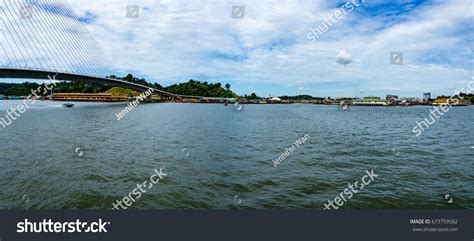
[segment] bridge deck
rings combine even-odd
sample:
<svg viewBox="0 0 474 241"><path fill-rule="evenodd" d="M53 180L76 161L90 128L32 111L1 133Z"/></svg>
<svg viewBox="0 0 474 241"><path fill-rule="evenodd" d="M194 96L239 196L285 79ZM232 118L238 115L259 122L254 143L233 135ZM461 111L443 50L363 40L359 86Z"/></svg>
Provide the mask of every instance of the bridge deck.
<svg viewBox="0 0 474 241"><path fill-rule="evenodd" d="M148 86L143 85L122 80L115 79L109 78L85 75L73 73L58 72L54 72L46 70L36 69L29 69L7 68L0 68L0 78L10 78L33 79L48 79L53 77L57 80L72 81L103 84L120 87L127 88L139 91L144 92L150 89L154 91L153 95L158 95L175 98L186 98L190 99L211 100L218 100L222 101L226 100L230 100L230 98L208 97L196 96L182 95L170 93L165 91L156 89Z"/></svg>

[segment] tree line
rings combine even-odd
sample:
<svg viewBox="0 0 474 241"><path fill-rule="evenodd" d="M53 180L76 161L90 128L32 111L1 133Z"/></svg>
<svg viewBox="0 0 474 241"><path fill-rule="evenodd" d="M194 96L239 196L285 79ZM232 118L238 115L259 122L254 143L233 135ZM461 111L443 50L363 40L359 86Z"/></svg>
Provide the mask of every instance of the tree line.
<svg viewBox="0 0 474 241"><path fill-rule="evenodd" d="M120 77L113 75L107 77L110 78L122 80L143 85L176 94L187 95L211 97L220 97L235 98L239 96L230 90L230 84L226 83L223 87L220 82L214 83L203 82L192 79L184 83L175 84L165 87L157 83L149 83L143 78L138 78L130 74L123 77ZM107 91L111 86L93 83L73 82L60 82L54 87L53 92L58 93L102 93ZM25 82L20 84L8 83L0 83L0 94L11 96L28 96L31 92L32 89L37 89L40 84L31 82Z"/></svg>

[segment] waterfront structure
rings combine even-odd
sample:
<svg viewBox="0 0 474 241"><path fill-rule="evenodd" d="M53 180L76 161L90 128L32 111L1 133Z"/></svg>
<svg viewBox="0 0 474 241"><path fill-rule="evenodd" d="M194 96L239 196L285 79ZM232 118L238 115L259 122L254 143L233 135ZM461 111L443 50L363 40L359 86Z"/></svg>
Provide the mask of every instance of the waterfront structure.
<svg viewBox="0 0 474 241"><path fill-rule="evenodd" d="M400 99L401 101L399 105L405 106L416 105L423 105L425 103L422 99L413 97L408 97L406 98L402 98Z"/></svg>
<svg viewBox="0 0 474 241"><path fill-rule="evenodd" d="M400 104L402 102L399 99L398 95L387 94L386 96L386 100L388 104L388 105L395 106Z"/></svg>
<svg viewBox="0 0 474 241"><path fill-rule="evenodd" d="M108 102L127 101L128 99L129 98L125 96L121 96L113 95L110 93L56 93L52 95L52 100L59 101L103 101Z"/></svg>
<svg viewBox="0 0 474 241"><path fill-rule="evenodd" d="M336 98L335 100L335 104L344 105L351 105L354 99L349 97L345 97L341 98Z"/></svg>
<svg viewBox="0 0 474 241"><path fill-rule="evenodd" d="M280 103L283 101L279 98L277 97L274 97L270 98L268 102L271 103Z"/></svg>
<svg viewBox="0 0 474 241"><path fill-rule="evenodd" d="M470 100L458 99L442 98L438 98L434 100L432 104L433 105L437 106L443 104L447 104L453 106L467 106L471 105L471 101Z"/></svg>
<svg viewBox="0 0 474 241"><path fill-rule="evenodd" d="M393 101L398 100L398 95L387 94L386 96L386 100L389 101Z"/></svg>
<svg viewBox="0 0 474 241"><path fill-rule="evenodd" d="M322 101L324 102L322 103L327 104L333 104L334 100L329 97L328 97Z"/></svg>
<svg viewBox="0 0 474 241"><path fill-rule="evenodd" d="M431 93L429 92L425 93L423 93L423 100L426 101L430 100L431 98Z"/></svg>
<svg viewBox="0 0 474 241"><path fill-rule="evenodd" d="M389 106L389 105L388 101L384 100L380 100L382 99L379 97L373 96L369 96L367 97L362 98L364 99L360 99L354 100L352 104L358 106Z"/></svg>

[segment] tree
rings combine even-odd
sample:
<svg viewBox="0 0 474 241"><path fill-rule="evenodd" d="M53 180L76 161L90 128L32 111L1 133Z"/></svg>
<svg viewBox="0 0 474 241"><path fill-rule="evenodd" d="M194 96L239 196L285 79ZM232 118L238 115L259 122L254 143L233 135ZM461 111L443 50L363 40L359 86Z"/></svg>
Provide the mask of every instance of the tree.
<svg viewBox="0 0 474 241"><path fill-rule="evenodd" d="M128 74L124 79L129 82L133 82L134 77L133 76L132 74Z"/></svg>
<svg viewBox="0 0 474 241"><path fill-rule="evenodd" d="M250 99L261 99L254 93L252 93L249 98Z"/></svg>
<svg viewBox="0 0 474 241"><path fill-rule="evenodd" d="M165 87L164 87L157 83L149 83L143 78L137 78L130 74L126 76L122 77L111 75L110 78L115 78L152 87L172 93L176 94L211 97L227 97L234 98L238 96L230 90L230 84L226 84L224 89L220 83L209 83L206 81L202 82L197 80L190 80L186 83L175 84ZM107 91L111 87L106 85L96 83L68 82L61 82L56 85L54 89L54 93L71 93L75 92L80 93L99 93ZM40 84L27 82L22 84L6 84L0 83L0 94L9 95L26 96L31 94L31 89L37 89Z"/></svg>

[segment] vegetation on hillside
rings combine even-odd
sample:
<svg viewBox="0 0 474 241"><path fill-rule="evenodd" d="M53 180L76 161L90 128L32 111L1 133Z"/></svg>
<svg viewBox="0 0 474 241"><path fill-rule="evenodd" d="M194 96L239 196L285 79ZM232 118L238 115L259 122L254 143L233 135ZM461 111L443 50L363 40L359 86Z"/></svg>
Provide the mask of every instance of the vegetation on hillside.
<svg viewBox="0 0 474 241"><path fill-rule="evenodd" d="M9 89L18 84L8 83L0 83L0 94L6 93L8 90Z"/></svg>
<svg viewBox="0 0 474 241"><path fill-rule="evenodd" d="M473 104L474 102L474 94L472 94L460 93L459 96L466 100L470 100Z"/></svg>
<svg viewBox="0 0 474 241"><path fill-rule="evenodd" d="M225 84L223 88L221 83L209 83L205 81L203 82L192 79L185 83L175 84L165 87L164 87L157 83L150 83L142 78L137 78L130 74L124 77L110 76L109 77L139 84L176 94L187 95L211 97L239 97L230 90L230 84ZM53 90L54 93L102 93L107 91L110 89L111 93L121 93L128 96L134 91L121 88L112 88L106 85L75 82L61 82L56 84ZM10 84L0 83L0 94L15 96L28 96L31 92L32 89L37 89L39 85L36 83L27 82L20 84Z"/></svg>
<svg viewBox="0 0 474 241"><path fill-rule="evenodd" d="M446 96L444 95L436 97L439 98L447 98L445 99L454 98L458 98L460 97L465 100L469 100L474 103L474 94L459 93L461 94L452 97L450 96Z"/></svg>
<svg viewBox="0 0 474 241"><path fill-rule="evenodd" d="M228 97L230 98L239 96L230 91L230 85L226 84L224 89L219 82L214 84L205 82L196 81L192 79L185 83L176 84L166 87L165 91L172 93L186 95L196 96L217 97Z"/></svg>
<svg viewBox="0 0 474 241"><path fill-rule="evenodd" d="M77 82L72 83L60 82L62 83L57 83L55 87L53 88L53 92L66 93L99 93L104 92L111 87L98 84L81 83ZM0 94L11 96L26 96L30 95L32 90L36 90L41 84L30 82L25 82L20 84L6 83L0 83Z"/></svg>
<svg viewBox="0 0 474 241"><path fill-rule="evenodd" d="M35 90L38 88L39 84L36 83L26 82L21 84L7 83L0 83L0 94L11 96L27 96L31 94L31 89Z"/></svg>
<svg viewBox="0 0 474 241"><path fill-rule="evenodd" d="M251 95L244 94L246 95L242 96L244 98L250 100L256 100L261 99L263 98L258 96L254 93L249 94Z"/></svg>
<svg viewBox="0 0 474 241"><path fill-rule="evenodd" d="M286 96L280 96L279 98L283 100L324 100L324 98L320 97L314 97L310 95L302 95L292 96L288 96L284 95Z"/></svg>
<svg viewBox="0 0 474 241"><path fill-rule="evenodd" d="M62 93L102 93L106 91L111 87L109 86L92 83L70 82L59 82L61 83L57 83L53 90L53 92Z"/></svg>
<svg viewBox="0 0 474 241"><path fill-rule="evenodd" d="M156 83L152 83L154 84L148 82L143 78L139 78L135 77L131 74L129 74L124 77L119 77L114 75L108 76L108 78L117 79L126 81L143 85L155 88L156 89L163 90L163 88L160 84Z"/></svg>
<svg viewBox="0 0 474 241"><path fill-rule="evenodd" d="M126 75L128 76L122 77L118 77L114 75L110 76L109 77L143 85L166 91L175 94L211 97L237 97L237 95L230 90L230 84L226 83L223 89L220 82L213 84L205 81L203 82L192 79L185 83L174 84L167 87L164 87L157 83L148 83L145 79L141 78L137 78L130 74Z"/></svg>

